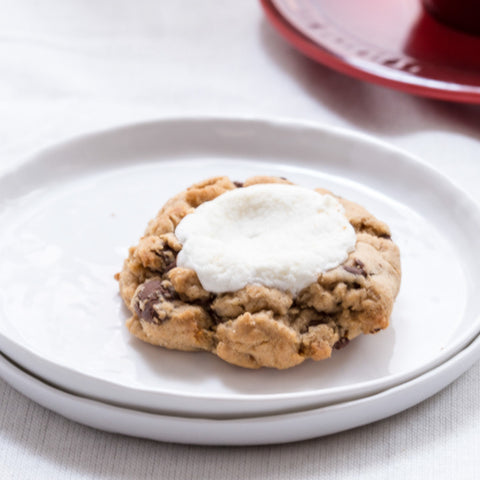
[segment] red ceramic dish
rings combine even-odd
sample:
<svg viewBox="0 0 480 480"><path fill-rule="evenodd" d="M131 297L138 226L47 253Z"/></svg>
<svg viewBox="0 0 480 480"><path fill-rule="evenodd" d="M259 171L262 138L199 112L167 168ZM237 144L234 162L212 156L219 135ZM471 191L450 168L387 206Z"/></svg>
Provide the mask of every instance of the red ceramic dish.
<svg viewBox="0 0 480 480"><path fill-rule="evenodd" d="M269 20L284 38L305 55L336 70L354 77L414 94L446 100L480 104L480 37L459 32L440 23L424 11L419 0L315 0L260 0Z"/></svg>

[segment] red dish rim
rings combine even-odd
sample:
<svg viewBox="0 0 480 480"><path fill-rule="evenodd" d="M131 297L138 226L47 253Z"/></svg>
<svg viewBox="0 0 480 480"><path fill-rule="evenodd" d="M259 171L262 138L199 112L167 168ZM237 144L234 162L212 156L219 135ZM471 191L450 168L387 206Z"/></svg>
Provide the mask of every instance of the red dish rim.
<svg viewBox="0 0 480 480"><path fill-rule="evenodd" d="M313 42L289 23L278 11L270 0L260 0L267 17L271 23L282 36L286 40L298 50L306 56L335 70L347 75L383 86L403 91L415 95L437 99L458 102L480 104L480 93L465 91L456 91L439 87L434 87L427 85L420 85L403 81L396 80L371 73L356 67L350 64Z"/></svg>

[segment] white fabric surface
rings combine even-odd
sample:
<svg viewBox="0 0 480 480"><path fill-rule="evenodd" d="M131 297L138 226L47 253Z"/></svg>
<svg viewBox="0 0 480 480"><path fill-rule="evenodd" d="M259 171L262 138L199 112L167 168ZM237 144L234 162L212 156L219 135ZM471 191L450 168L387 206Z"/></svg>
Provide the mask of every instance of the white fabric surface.
<svg viewBox="0 0 480 480"><path fill-rule="evenodd" d="M171 1L133 0L0 0L0 170L8 168L31 152L69 136L107 126L157 117L206 114L292 118L345 127L375 135L419 156L441 170L480 201L480 108L417 98L348 78L311 62L294 51L269 27L256 0L177 0ZM248 448L205 448L165 444L108 434L75 424L33 403L0 380L0 479L196 479L200 478L299 479L403 479L407 478L464 479L480 478L480 365L476 365L456 382L432 398L399 415L371 425L321 439L285 445Z"/></svg>

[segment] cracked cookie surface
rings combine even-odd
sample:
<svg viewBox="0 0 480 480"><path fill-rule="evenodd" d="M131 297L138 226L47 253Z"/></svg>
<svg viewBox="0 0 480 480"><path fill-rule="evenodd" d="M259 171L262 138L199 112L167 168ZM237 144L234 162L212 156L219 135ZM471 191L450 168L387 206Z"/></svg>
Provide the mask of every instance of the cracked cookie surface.
<svg viewBox="0 0 480 480"><path fill-rule="evenodd" d="M196 184L169 200L150 223L137 246L130 248L122 270L117 276L121 295L132 314L126 325L131 333L143 341L168 348L187 351L210 351L229 363L248 368L269 367L283 369L302 363L305 359L322 360L331 356L332 350L345 347L350 340L361 334L375 333L387 327L395 299L399 289L401 274L399 249L391 239L389 227L373 216L362 207L350 201L336 197L345 209L345 215L355 230L356 236L355 248L341 265L319 275L317 281L307 286L295 296L279 289L257 285L249 285L237 291L217 294L205 291L194 271L177 266L176 257L182 246L174 234L177 224L200 205L230 190L263 183L291 183L282 178L257 176L240 183L225 177L215 177ZM332 193L317 188L318 193Z"/></svg>

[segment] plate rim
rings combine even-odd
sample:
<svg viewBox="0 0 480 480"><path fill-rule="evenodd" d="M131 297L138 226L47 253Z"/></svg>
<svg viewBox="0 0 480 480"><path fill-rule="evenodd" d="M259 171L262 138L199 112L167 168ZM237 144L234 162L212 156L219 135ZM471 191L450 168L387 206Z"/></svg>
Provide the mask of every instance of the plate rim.
<svg viewBox="0 0 480 480"><path fill-rule="evenodd" d="M197 115L191 116L168 117L137 122L123 124L74 136L52 144L27 157L21 162L15 164L14 173L23 168L28 168L29 162L35 162L55 151L81 144L106 135L118 135L134 129L157 128L162 125L181 124L188 122L196 124L228 125L255 126L265 127L277 129L281 128L296 131L302 131L306 130L310 133L326 135L348 141L360 142L383 150L401 157L403 161L421 170L423 174L431 175L438 181L462 194L465 199L480 213L480 204L467 192L437 169L424 161L396 146L384 141L363 133L339 127L332 127L314 122L285 118L278 119L244 116L224 116ZM179 398L206 400L221 402L231 400L241 403L246 402L311 397L319 395L320 389L297 392L266 394L230 394L226 395L188 394L176 391L154 391L115 383L109 380L100 379L72 368L56 364L24 346L20 346L27 354L48 364L54 370L58 368L73 371L77 374L95 381L136 392L140 391L153 395L169 396ZM433 368L446 361L458 352L458 349L429 368ZM2 348L10 342L15 343L0 332ZM340 387L330 387L336 391L347 391L351 389L351 385ZM0 172L0 181L11 173L12 169ZM372 383L376 381L360 382L360 385ZM14 354L6 352L17 361Z"/></svg>
<svg viewBox="0 0 480 480"><path fill-rule="evenodd" d="M480 334L470 344L444 363L406 382L378 393L361 398L322 407L286 413L236 419L217 419L184 417L145 412L79 396L55 387L16 365L0 352L0 376L16 390L47 409L73 421L108 432L159 441L199 445L238 446L276 444L313 439L363 426L395 415L431 397L450 384L480 360ZM135 415L135 422L143 420L140 426L156 426L156 422L168 419L201 429L201 435L179 435L176 430L154 428L141 433L126 429L122 422L113 423L107 412L119 415ZM291 420L297 425L299 421L311 423L318 422L320 428L303 435L293 434L292 429L281 429L281 434L287 432L287 437L283 438L276 433L268 431L277 420ZM260 423L264 426L253 440L232 441L227 433L232 427L244 432ZM78 403L90 413L89 422L71 410L69 403ZM361 419L346 415L344 411L350 409L361 415ZM60 407L52 409L52 398L61 397ZM332 427L331 416L343 422L340 426ZM323 417L331 423L327 430L321 421ZM382 413L379 407L381 403L389 405ZM403 401L398 404L394 400L403 397ZM364 410L370 406L369 412Z"/></svg>

